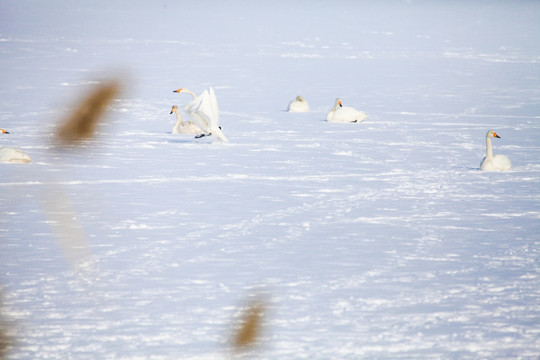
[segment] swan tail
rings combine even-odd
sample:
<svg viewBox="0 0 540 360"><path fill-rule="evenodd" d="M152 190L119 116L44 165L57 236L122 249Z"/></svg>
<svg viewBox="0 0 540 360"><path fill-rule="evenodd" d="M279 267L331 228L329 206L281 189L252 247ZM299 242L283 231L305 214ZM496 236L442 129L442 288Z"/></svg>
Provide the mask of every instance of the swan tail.
<svg viewBox="0 0 540 360"><path fill-rule="evenodd" d="M221 129L221 127L220 127L216 129L215 128L213 132L216 137L223 142L228 142L228 140L225 136Z"/></svg>

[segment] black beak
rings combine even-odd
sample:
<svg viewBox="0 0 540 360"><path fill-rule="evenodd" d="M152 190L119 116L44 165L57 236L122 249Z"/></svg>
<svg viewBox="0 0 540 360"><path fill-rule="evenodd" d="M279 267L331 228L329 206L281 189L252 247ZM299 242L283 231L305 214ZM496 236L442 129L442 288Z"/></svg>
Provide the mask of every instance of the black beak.
<svg viewBox="0 0 540 360"><path fill-rule="evenodd" d="M500 136L496 134L495 137L500 138Z"/></svg>
<svg viewBox="0 0 540 360"><path fill-rule="evenodd" d="M172 114L174 112L172 111L169 113Z"/></svg>

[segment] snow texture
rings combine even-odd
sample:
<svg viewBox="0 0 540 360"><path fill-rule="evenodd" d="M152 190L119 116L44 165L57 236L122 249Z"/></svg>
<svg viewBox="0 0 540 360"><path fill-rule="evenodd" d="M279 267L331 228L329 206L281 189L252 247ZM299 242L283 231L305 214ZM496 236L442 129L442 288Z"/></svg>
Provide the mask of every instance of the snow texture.
<svg viewBox="0 0 540 360"><path fill-rule="evenodd" d="M257 2L163 1L21 1L0 3L0 127L11 132L0 137L1 145L20 148L34 159L31 164L0 164L0 278L3 316L15 341L8 359L223 359L233 357L276 359L537 359L540 355L540 18L539 1L263 1ZM124 79L124 92L113 104L96 137L74 151L61 151L51 142L55 127L84 93L109 75ZM171 92L181 86L198 93L213 86L219 103L220 124L230 143L169 133L175 119L170 106L183 107L192 98ZM244 305L260 296L267 304L259 346L246 353L232 353L228 342ZM502 137L493 141L494 153L509 156L513 166L508 172L479 171L489 128ZM327 123L324 118L336 98L370 116L360 124ZM312 110L307 113L287 113L287 104L299 94L306 98ZM79 245L70 252L65 242L74 241Z"/></svg>

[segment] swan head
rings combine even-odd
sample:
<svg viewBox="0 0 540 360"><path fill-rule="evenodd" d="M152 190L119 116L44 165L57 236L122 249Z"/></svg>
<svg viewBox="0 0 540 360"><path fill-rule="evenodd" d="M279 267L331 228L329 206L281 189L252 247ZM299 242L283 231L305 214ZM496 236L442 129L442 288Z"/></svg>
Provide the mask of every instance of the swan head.
<svg viewBox="0 0 540 360"><path fill-rule="evenodd" d="M496 138L500 138L500 137L497 133L492 130L489 130L486 135L487 138L492 138L490 137Z"/></svg>
<svg viewBox="0 0 540 360"><path fill-rule="evenodd" d="M4 129L0 129L0 132L4 134L9 134L9 132Z"/></svg>
<svg viewBox="0 0 540 360"><path fill-rule="evenodd" d="M177 105L173 105L171 109L170 114L172 114L176 112L178 108Z"/></svg>
<svg viewBox="0 0 540 360"><path fill-rule="evenodd" d="M302 96L298 95L296 98L296 101L300 101L301 102L305 101L305 100Z"/></svg>
<svg viewBox="0 0 540 360"><path fill-rule="evenodd" d="M342 107L342 103L340 98L336 98L336 107L338 104L341 108Z"/></svg>

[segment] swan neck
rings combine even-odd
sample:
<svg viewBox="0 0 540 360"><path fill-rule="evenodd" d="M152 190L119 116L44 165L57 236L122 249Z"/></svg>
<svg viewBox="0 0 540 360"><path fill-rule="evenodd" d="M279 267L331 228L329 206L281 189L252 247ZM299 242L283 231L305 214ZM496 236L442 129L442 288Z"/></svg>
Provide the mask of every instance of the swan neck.
<svg viewBox="0 0 540 360"><path fill-rule="evenodd" d="M181 124L182 122L182 118L180 113L178 109L176 112L175 110L175 115L177 120L176 125Z"/></svg>
<svg viewBox="0 0 540 360"><path fill-rule="evenodd" d="M491 158L493 157L492 144L491 138L487 136L486 139L486 159Z"/></svg>
<svg viewBox="0 0 540 360"><path fill-rule="evenodd" d="M192 90L186 89L185 88L181 91L191 95L194 98L192 99L196 99L196 94L191 91Z"/></svg>

